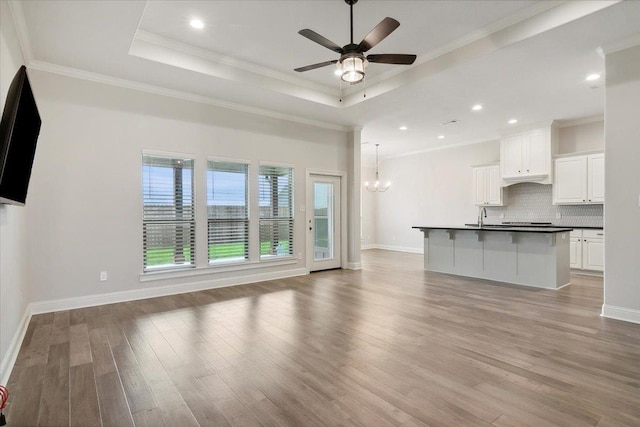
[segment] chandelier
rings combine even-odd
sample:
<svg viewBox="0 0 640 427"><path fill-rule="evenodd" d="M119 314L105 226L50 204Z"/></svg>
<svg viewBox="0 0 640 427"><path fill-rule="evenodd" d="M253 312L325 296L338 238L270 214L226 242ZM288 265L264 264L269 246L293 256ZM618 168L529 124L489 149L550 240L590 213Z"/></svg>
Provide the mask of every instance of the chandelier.
<svg viewBox="0 0 640 427"><path fill-rule="evenodd" d="M387 191L390 187L391 183L388 181L383 185L381 184L379 179L378 162L378 150L379 144L375 144L376 146L376 158L375 179L376 179L374 184L370 186L369 182L365 182L364 185L366 190L372 192L383 192Z"/></svg>

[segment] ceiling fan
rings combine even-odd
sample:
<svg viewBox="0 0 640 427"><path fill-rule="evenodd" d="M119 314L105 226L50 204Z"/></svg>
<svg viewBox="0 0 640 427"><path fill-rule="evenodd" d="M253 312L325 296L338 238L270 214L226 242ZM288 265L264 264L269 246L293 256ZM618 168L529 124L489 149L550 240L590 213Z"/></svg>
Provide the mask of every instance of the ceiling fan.
<svg viewBox="0 0 640 427"><path fill-rule="evenodd" d="M373 54L365 56L364 54L394 31L401 24L396 20L389 17L385 18L370 31L358 45L353 43L353 5L359 0L344 0L350 7L350 31L351 39L350 43L342 47L313 31L309 29L300 30L299 34L341 55L339 59L314 64L294 69L294 71L301 72L307 71L338 63L338 70L343 81L353 84L359 83L364 77L365 68L369 62L404 65L411 65L416 59L417 55L405 54Z"/></svg>

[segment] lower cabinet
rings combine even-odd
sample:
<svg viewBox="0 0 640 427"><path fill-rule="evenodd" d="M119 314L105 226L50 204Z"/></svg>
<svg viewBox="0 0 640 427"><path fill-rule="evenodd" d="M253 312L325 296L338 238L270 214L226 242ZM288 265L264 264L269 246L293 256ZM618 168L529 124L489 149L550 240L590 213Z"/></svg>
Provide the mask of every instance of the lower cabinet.
<svg viewBox="0 0 640 427"><path fill-rule="evenodd" d="M571 232L570 243L570 268L575 269L597 271L604 271L604 230L580 229L576 229Z"/></svg>

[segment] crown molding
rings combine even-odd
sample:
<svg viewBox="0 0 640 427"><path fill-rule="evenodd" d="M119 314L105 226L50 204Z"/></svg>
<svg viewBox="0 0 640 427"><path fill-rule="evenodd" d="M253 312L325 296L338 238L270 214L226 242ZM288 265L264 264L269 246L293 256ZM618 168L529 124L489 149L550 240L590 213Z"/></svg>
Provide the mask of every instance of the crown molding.
<svg viewBox="0 0 640 427"><path fill-rule="evenodd" d="M343 96L342 102L345 108L355 105L364 101L447 70L464 63L486 55L513 44L543 33L621 2L621 0L594 0L592 1L575 1L561 2L545 10L542 5L540 10L527 18L521 19L514 24L508 25L509 21L501 24L504 28L497 30L490 34L484 34L479 33L469 36L470 42L450 49L402 72L373 84L368 84L366 88L366 98L362 96L363 90ZM531 13L536 12L534 8Z"/></svg>
<svg viewBox="0 0 640 427"><path fill-rule="evenodd" d="M231 67L252 73L283 81L298 86L305 87L311 90L322 92L331 95L336 98L339 97L339 91L317 83L311 82L305 79L297 78L285 73L266 67L220 54L209 50L196 47L154 33L138 29L133 39L132 47L137 39L142 41L183 53L184 54L204 59L219 64Z"/></svg>
<svg viewBox="0 0 640 427"><path fill-rule="evenodd" d="M10 12L16 31L18 39L26 64L29 65L33 59L33 52L24 13L21 2L16 0L8 0L8 4Z"/></svg>
<svg viewBox="0 0 640 427"><path fill-rule="evenodd" d="M605 55L611 54L616 52L640 45L640 32L629 37L601 47L597 49Z"/></svg>
<svg viewBox="0 0 640 427"><path fill-rule="evenodd" d="M339 109L343 108L340 99L339 93L327 91L326 87L297 78L260 66L228 57L203 49L191 46L147 32L139 31L130 46L129 55L184 69L216 78L235 82L247 86L253 86Z"/></svg>
<svg viewBox="0 0 640 427"><path fill-rule="evenodd" d="M497 135L488 137L481 138L459 143L445 145L422 149L389 156L386 156L383 160L405 157L430 152L456 148L466 146L479 144L491 142L499 142L500 136Z"/></svg>
<svg viewBox="0 0 640 427"><path fill-rule="evenodd" d="M585 117L576 119L564 120L560 120L556 123L558 128L563 128L581 125L604 121L604 115L594 115L596 116Z"/></svg>
<svg viewBox="0 0 640 427"><path fill-rule="evenodd" d="M189 93L152 85L105 75L37 60L32 60L29 65L29 69L53 73L65 76L123 88L189 101L256 115L337 131L348 132L350 127L319 121L259 108Z"/></svg>
<svg viewBox="0 0 640 427"><path fill-rule="evenodd" d="M551 1L539 2L512 15L506 17L489 25L474 31L448 43L438 48L418 55L416 65L422 64L474 42L506 28L517 24L532 17L562 4L566 0L555 0ZM384 80L392 77L403 72L401 67L399 70L392 70L382 73L368 81L372 85ZM349 94L357 91L348 91Z"/></svg>

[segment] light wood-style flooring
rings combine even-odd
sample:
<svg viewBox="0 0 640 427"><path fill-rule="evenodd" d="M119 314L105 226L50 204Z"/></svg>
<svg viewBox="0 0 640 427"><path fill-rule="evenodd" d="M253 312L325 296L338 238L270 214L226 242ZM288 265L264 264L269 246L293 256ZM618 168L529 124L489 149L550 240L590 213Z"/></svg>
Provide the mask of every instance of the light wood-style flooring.
<svg viewBox="0 0 640 427"><path fill-rule="evenodd" d="M557 292L424 272L421 255L365 250L362 271L328 271L301 277L43 315L33 316L8 386L12 396L5 412L10 426L323 426L327 425L398 426L640 426L640 325L601 318L602 278L573 276L574 284Z"/></svg>

